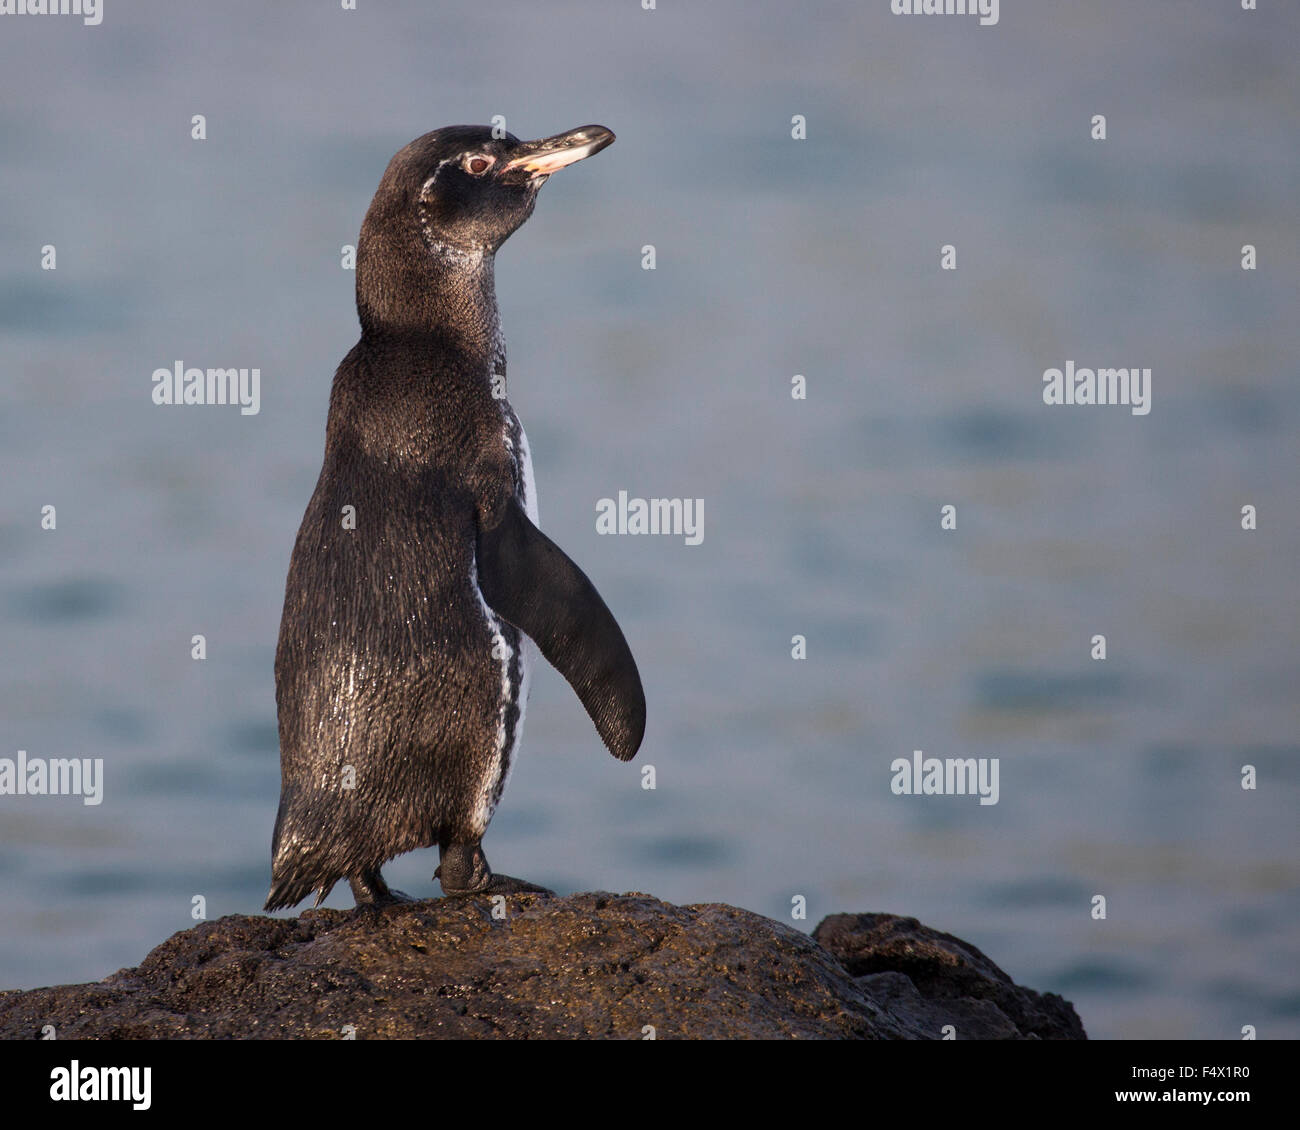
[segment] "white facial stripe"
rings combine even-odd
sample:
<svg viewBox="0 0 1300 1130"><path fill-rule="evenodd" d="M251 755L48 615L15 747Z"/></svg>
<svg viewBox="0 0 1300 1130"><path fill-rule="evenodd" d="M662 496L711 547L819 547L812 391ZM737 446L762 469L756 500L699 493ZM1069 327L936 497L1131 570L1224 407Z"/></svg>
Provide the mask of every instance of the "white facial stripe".
<svg viewBox="0 0 1300 1130"><path fill-rule="evenodd" d="M484 261L484 249L480 246L464 248L448 244L438 239L427 219L424 208L430 190L443 168L450 163L459 160L458 156L442 159L433 173L421 186L420 209L421 226L431 252L451 264L476 268Z"/></svg>
<svg viewBox="0 0 1300 1130"><path fill-rule="evenodd" d="M457 157L449 157L440 161L432 174L426 180L422 185L421 194L422 197L428 195L430 189L436 179L444 167L448 164L458 159Z"/></svg>

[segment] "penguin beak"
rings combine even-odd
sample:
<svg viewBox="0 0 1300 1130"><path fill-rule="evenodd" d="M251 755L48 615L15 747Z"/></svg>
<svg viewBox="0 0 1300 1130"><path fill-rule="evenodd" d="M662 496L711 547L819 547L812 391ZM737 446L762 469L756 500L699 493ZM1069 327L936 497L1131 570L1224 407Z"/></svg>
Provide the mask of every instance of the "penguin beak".
<svg viewBox="0 0 1300 1130"><path fill-rule="evenodd" d="M551 137L521 143L514 151L514 155L501 170L502 174L520 170L533 178L543 177L594 154L614 142L615 134L601 125L588 125Z"/></svg>

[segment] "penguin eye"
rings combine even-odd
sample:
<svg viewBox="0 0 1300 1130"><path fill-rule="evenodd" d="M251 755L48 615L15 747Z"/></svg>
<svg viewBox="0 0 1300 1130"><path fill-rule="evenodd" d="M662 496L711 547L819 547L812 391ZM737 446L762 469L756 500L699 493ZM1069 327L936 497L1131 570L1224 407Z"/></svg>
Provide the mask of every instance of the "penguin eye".
<svg viewBox="0 0 1300 1130"><path fill-rule="evenodd" d="M463 162L463 168L472 175L479 176L486 172L494 163L492 158L482 155L468 155Z"/></svg>

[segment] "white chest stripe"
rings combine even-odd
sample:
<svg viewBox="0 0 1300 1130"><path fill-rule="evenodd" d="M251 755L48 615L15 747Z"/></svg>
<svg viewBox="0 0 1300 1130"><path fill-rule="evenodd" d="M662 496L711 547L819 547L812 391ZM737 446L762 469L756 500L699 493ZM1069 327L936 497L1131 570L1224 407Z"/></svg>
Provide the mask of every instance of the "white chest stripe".
<svg viewBox="0 0 1300 1130"><path fill-rule="evenodd" d="M495 744L483 777L476 814L479 834L485 832L495 810L494 798L503 794L514 766L524 724L527 701L530 689L534 643L521 633L520 678L517 703L519 712L513 731L511 747L506 749L506 713L512 701L510 667L514 653L501 634L501 621L485 601L478 584L476 564L473 582L478 598L501 658L501 693ZM538 508L531 455L526 435L520 423L518 460L521 470L525 510L531 522L538 525ZM507 423L506 446L512 447Z"/></svg>
<svg viewBox="0 0 1300 1130"><path fill-rule="evenodd" d="M486 830L494 809L493 799L496 783L500 775L506 740L506 714L511 698L510 665L514 652L504 638L500 620L484 599L478 580L477 561L471 579L483 614L493 638L492 647L500 656L501 684L494 746L490 751L481 786L475 817L476 829L480 835ZM516 727L516 745L518 738L518 727Z"/></svg>

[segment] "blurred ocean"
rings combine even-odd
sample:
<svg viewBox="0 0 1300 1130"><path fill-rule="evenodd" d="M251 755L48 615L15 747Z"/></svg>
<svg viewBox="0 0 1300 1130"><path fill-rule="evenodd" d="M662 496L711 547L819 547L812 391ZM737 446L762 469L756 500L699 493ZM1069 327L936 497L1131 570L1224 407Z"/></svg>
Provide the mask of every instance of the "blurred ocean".
<svg viewBox="0 0 1300 1130"><path fill-rule="evenodd" d="M0 796L0 988L89 980L137 962L206 899L208 917L257 912L266 893L278 774L272 663L289 550L320 465L330 378L357 335L352 272L339 268L391 153L428 128L501 116L523 138L599 121L619 135L611 150L555 177L496 263L514 401L532 442L544 527L595 580L633 644L651 705L647 741L632 767L607 756L574 695L549 667L535 678L521 761L484 846L496 867L566 890L643 890L676 902L728 901L788 921L794 895L808 898L807 930L832 911L896 911L971 940L1022 983L1071 998L1092 1037L1300 1037L1300 677L1297 213L1300 7L1163 0L1003 4L996 27L959 17L892 17L887 0L851 4L481 3L461 12L419 3L108 3L98 28L71 17L0 16L0 757L103 757L105 801ZM1152 368L1152 412L1043 405L1041 373L1066 364ZM261 368L261 411L153 405L150 373L176 363ZM917 749L936 757L1000 757L1000 801L892 795L890 762ZM705 499L704 542L596 535L595 502L618 494ZM432 850L390 864L389 881L418 896L435 893ZM939 271L939 247L957 247L958 270ZM1259 270L1239 269L1244 243L1258 247ZM1108 141L1088 138L1095 113L1107 115ZM807 401L791 400L791 375L807 376ZM1258 508L1258 531L1239 528L1244 504ZM939 507L952 503L959 528L940 530ZM207 141L190 140L192 115L206 115ZM1089 658L1094 634L1107 636L1108 659Z"/></svg>

